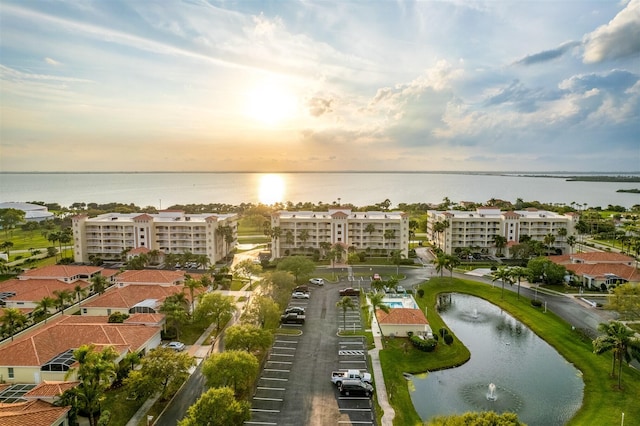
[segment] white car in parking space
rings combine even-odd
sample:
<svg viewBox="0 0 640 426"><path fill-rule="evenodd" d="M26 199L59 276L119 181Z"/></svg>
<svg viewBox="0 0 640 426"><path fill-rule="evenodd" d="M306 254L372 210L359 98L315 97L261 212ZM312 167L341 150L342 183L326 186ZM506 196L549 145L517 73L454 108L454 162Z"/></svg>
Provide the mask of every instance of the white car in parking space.
<svg viewBox="0 0 640 426"><path fill-rule="evenodd" d="M175 341L174 341L167 343L165 347L180 352L184 350L185 348L185 344L181 342Z"/></svg>
<svg viewBox="0 0 640 426"><path fill-rule="evenodd" d="M309 280L310 283L315 285L322 286L326 283L325 282L323 278L313 278Z"/></svg>
<svg viewBox="0 0 640 426"><path fill-rule="evenodd" d="M297 299L309 299L309 295L310 294L299 291L297 291L292 293L292 298Z"/></svg>

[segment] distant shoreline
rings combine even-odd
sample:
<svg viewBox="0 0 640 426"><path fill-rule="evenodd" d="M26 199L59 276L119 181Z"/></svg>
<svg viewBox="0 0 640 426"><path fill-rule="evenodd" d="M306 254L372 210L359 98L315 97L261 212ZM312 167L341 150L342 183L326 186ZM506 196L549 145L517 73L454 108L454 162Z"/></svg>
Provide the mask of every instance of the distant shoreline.
<svg viewBox="0 0 640 426"><path fill-rule="evenodd" d="M568 181L592 181L621 182L640 182L640 171L626 172L569 172L565 171L549 172L539 172L531 171L527 172L515 171L378 171L374 170L368 171L346 170L342 171L0 171L0 175L38 174L49 175L47 174L76 175L91 174L95 175L104 174L147 174L342 174L441 174L464 175L508 176L519 177L533 177L562 178Z"/></svg>

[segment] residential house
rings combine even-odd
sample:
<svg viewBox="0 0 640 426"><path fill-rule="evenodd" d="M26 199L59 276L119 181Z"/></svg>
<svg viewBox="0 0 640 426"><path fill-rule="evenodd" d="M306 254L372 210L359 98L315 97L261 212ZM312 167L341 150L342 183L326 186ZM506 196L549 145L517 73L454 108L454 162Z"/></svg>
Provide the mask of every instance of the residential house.
<svg viewBox="0 0 640 426"><path fill-rule="evenodd" d="M0 424L3 426L69 426L68 415L71 407L58 407L49 402L37 399L32 401L0 404Z"/></svg>
<svg viewBox="0 0 640 426"><path fill-rule="evenodd" d="M0 378L7 383L40 383L44 381L55 381L74 380L76 377L64 378L68 371L76 362L73 356L73 351L83 345L94 344L98 350L111 345L118 354L117 363L129 352L145 353L161 344L161 327L156 325L146 325L121 323L108 323L108 316L91 316L63 315L25 334L18 336L12 341L5 341L0 347Z"/></svg>
<svg viewBox="0 0 640 426"><path fill-rule="evenodd" d="M390 308L388 313L380 309L376 309L376 318L382 334L385 336L393 336L406 337L411 333L422 336L430 336L432 331L427 319L424 314L420 309L406 308Z"/></svg>
<svg viewBox="0 0 640 426"><path fill-rule="evenodd" d="M577 276L580 284L585 287L590 289L607 290L615 286L629 282L640 282L640 272L637 267L637 262L633 257L613 252L589 252L587 253L577 253L568 255L556 256L550 256L549 259L555 263L563 266Z"/></svg>

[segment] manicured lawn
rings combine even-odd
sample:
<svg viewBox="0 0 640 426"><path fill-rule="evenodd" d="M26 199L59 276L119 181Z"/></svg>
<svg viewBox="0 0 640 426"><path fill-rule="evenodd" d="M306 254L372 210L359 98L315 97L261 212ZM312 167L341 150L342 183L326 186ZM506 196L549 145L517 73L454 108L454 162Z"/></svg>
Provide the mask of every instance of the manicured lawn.
<svg viewBox="0 0 640 426"><path fill-rule="evenodd" d="M455 292L471 294L485 299L503 308L550 344L571 363L582 372L585 385L583 405L574 418L570 420L569 425L618 424L624 411L626 420L640 419L640 405L637 400L640 393L640 372L627 366L622 369L622 391L617 389L617 378L610 378L611 354L595 355L590 341L564 321L552 313L531 306L529 299L522 297L518 301L516 293L506 291L501 299L501 288L477 282L446 278L433 278L422 286L426 294L417 300L422 309L428 306L428 319L435 333L444 324L434 308L437 295L444 292ZM395 425L421 424L420 420L412 405L406 381L402 376L403 372L416 373L446 368L466 362L469 356L468 350L456 339L450 347L441 342L434 353L422 353L403 343L407 341L399 338L387 341L387 345L380 355L388 391L392 395L391 402L396 412Z"/></svg>

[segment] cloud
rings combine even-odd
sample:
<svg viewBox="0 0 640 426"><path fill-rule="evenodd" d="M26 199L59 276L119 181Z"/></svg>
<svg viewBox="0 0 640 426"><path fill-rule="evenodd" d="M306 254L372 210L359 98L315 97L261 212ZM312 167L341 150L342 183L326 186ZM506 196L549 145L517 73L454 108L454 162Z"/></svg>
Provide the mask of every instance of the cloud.
<svg viewBox="0 0 640 426"><path fill-rule="evenodd" d="M314 117L318 117L328 113L332 112L331 105L334 99L328 99L314 96L307 101L308 112Z"/></svg>
<svg viewBox="0 0 640 426"><path fill-rule="evenodd" d="M612 60L640 55L640 0L630 0L626 7L621 11L608 23L599 27L594 31L584 37L585 49L583 59L584 63L597 63L606 60Z"/></svg>
<svg viewBox="0 0 640 426"><path fill-rule="evenodd" d="M579 46L583 43L576 41L570 41L562 44L554 49L544 51L530 55L528 55L521 59L513 63L516 65L524 65L526 66L541 63L547 62L560 57L575 47Z"/></svg>
<svg viewBox="0 0 640 426"><path fill-rule="evenodd" d="M47 57L46 56L45 61L46 63L50 65L57 66L61 65L61 63L51 58Z"/></svg>

